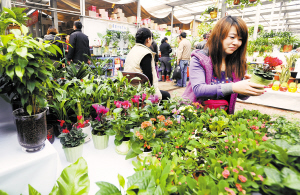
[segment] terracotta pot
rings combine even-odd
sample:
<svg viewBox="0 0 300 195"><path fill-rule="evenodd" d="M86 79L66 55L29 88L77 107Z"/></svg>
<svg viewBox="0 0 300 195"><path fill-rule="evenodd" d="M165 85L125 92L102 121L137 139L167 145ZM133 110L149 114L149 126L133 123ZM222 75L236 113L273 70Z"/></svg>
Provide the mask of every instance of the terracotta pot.
<svg viewBox="0 0 300 195"><path fill-rule="evenodd" d="M283 48L283 52L290 52L292 49L292 45L284 45Z"/></svg>
<svg viewBox="0 0 300 195"><path fill-rule="evenodd" d="M291 77L290 77L287 83L288 85L293 82L295 82L295 78Z"/></svg>
<svg viewBox="0 0 300 195"><path fill-rule="evenodd" d="M252 3L256 2L256 0L249 0L250 3Z"/></svg>
<svg viewBox="0 0 300 195"><path fill-rule="evenodd" d="M279 81L279 74L276 73L274 76L274 80Z"/></svg>
<svg viewBox="0 0 300 195"><path fill-rule="evenodd" d="M240 4L240 0L234 0L234 5L239 5Z"/></svg>

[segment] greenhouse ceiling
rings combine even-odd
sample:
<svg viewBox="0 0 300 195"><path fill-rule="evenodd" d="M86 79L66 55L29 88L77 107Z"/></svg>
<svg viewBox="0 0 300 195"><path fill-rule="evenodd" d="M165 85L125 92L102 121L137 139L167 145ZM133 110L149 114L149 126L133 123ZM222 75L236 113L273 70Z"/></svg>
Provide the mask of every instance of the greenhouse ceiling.
<svg viewBox="0 0 300 195"><path fill-rule="evenodd" d="M260 12L259 17L259 24L263 25L265 30L271 29L275 31L291 31L297 34L300 34L300 0L279 0L273 1L265 0L261 0ZM184 23L190 23L194 18L199 21L205 21L204 17L200 15L205 11L205 9L209 6L216 4L221 11L222 1L216 2L217 1L195 0L140 0L143 7L151 14L156 17L160 17L161 18L165 17L172 12L172 7L174 10L174 16L179 20ZM249 6L242 9L238 6L227 6L227 14L229 15L242 17L244 19L248 26L254 26L257 12L259 10L259 6ZM221 18L221 13L219 11L218 18ZM271 14L273 9L273 15ZM122 0L123 2L126 0Z"/></svg>

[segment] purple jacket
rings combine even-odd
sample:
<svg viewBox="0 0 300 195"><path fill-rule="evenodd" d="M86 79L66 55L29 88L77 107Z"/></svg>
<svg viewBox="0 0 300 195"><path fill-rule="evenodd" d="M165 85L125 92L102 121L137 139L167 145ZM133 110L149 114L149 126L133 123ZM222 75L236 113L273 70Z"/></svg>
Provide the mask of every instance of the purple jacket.
<svg viewBox="0 0 300 195"><path fill-rule="evenodd" d="M224 97L221 88L221 84L211 85L211 82L213 74L213 65L210 57L206 55L198 50L192 52L189 71L190 73L190 81L187 86L185 91L182 96L184 99L188 99L193 102L197 102L201 103L203 101L207 99L220 99ZM238 94L233 92L230 96L229 108L228 113L230 114L234 114L235 105ZM237 82L241 79L236 78L234 73L232 73L233 78L233 82ZM240 98L243 99L248 99L248 95Z"/></svg>

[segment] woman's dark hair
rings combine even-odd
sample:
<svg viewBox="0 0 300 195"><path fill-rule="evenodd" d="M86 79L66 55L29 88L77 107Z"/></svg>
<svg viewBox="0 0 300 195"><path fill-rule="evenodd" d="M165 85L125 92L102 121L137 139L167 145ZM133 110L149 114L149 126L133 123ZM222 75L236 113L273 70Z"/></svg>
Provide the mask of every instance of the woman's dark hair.
<svg viewBox="0 0 300 195"><path fill-rule="evenodd" d="M58 34L58 30L56 28L52 26L50 26L47 31L47 35L51 34L55 35Z"/></svg>
<svg viewBox="0 0 300 195"><path fill-rule="evenodd" d="M152 35L151 31L147 28L142 28L138 29L138 30L135 37L136 39L136 43L144 44L146 39L151 38L152 36Z"/></svg>
<svg viewBox="0 0 300 195"><path fill-rule="evenodd" d="M75 20L74 25L76 28L76 29L81 30L82 28L82 23L80 21L76 21Z"/></svg>
<svg viewBox="0 0 300 195"><path fill-rule="evenodd" d="M229 32L231 27L234 26L236 29L238 36L242 38L242 43L240 47L235 51L231 54L226 56L225 63L226 61L226 75L232 78L232 72L234 72L236 77L240 79L244 77L247 68L246 59L246 53L248 37L248 29L246 24L241 18L237 17L230 16L226 16L219 20L213 29L206 45L209 50L209 54L212 60L214 73L219 79L221 76L222 57L223 51L223 40L227 38Z"/></svg>
<svg viewBox="0 0 300 195"><path fill-rule="evenodd" d="M168 39L169 38L165 37L161 40L161 44L167 41Z"/></svg>

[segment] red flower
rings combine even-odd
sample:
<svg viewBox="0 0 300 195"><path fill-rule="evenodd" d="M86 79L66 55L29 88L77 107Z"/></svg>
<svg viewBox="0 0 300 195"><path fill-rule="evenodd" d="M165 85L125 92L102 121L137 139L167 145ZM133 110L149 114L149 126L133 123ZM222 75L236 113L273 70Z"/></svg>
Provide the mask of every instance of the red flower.
<svg viewBox="0 0 300 195"><path fill-rule="evenodd" d="M69 133L69 131L66 127L66 129L63 129L62 133Z"/></svg>
<svg viewBox="0 0 300 195"><path fill-rule="evenodd" d="M265 64L269 64L270 67L273 68L277 66L282 64L282 61L276 57L271 57L269 56L265 58L264 61Z"/></svg>
<svg viewBox="0 0 300 195"><path fill-rule="evenodd" d="M77 116L77 120L80 121L82 118L82 116Z"/></svg>
<svg viewBox="0 0 300 195"><path fill-rule="evenodd" d="M241 175L239 175L238 178L241 182L245 183L247 180L247 178Z"/></svg>
<svg viewBox="0 0 300 195"><path fill-rule="evenodd" d="M241 184L236 184L236 186L239 192L240 190L240 192L243 191Z"/></svg>
<svg viewBox="0 0 300 195"><path fill-rule="evenodd" d="M225 179L228 178L228 177L230 174L229 170L224 170L222 173L222 174Z"/></svg>
<svg viewBox="0 0 300 195"><path fill-rule="evenodd" d="M57 120L60 122L60 126L63 127L63 124L66 122L63 120Z"/></svg>
<svg viewBox="0 0 300 195"><path fill-rule="evenodd" d="M238 165L237 168L238 168L242 171L244 171L243 167L242 167Z"/></svg>
<svg viewBox="0 0 300 195"><path fill-rule="evenodd" d="M258 175L259 179L262 181L265 179L260 175Z"/></svg>
<svg viewBox="0 0 300 195"><path fill-rule="evenodd" d="M79 122L77 128L84 128L84 124L80 123Z"/></svg>
<svg viewBox="0 0 300 195"><path fill-rule="evenodd" d="M123 108L126 109L127 109L131 107L131 103L127 100L125 101L123 101L122 104Z"/></svg>
<svg viewBox="0 0 300 195"><path fill-rule="evenodd" d="M263 142L264 141L267 141L268 139L268 137L266 135L262 137Z"/></svg>
<svg viewBox="0 0 300 195"><path fill-rule="evenodd" d="M143 102L146 98L147 94L143 93L142 96L142 100Z"/></svg>
<svg viewBox="0 0 300 195"><path fill-rule="evenodd" d="M52 135L47 135L47 139L49 140L52 139Z"/></svg>
<svg viewBox="0 0 300 195"><path fill-rule="evenodd" d="M114 105L115 104L117 108L121 108L122 104L122 102L120 101L114 101Z"/></svg>
<svg viewBox="0 0 300 195"><path fill-rule="evenodd" d="M228 149L228 146L225 146L225 149Z"/></svg>

